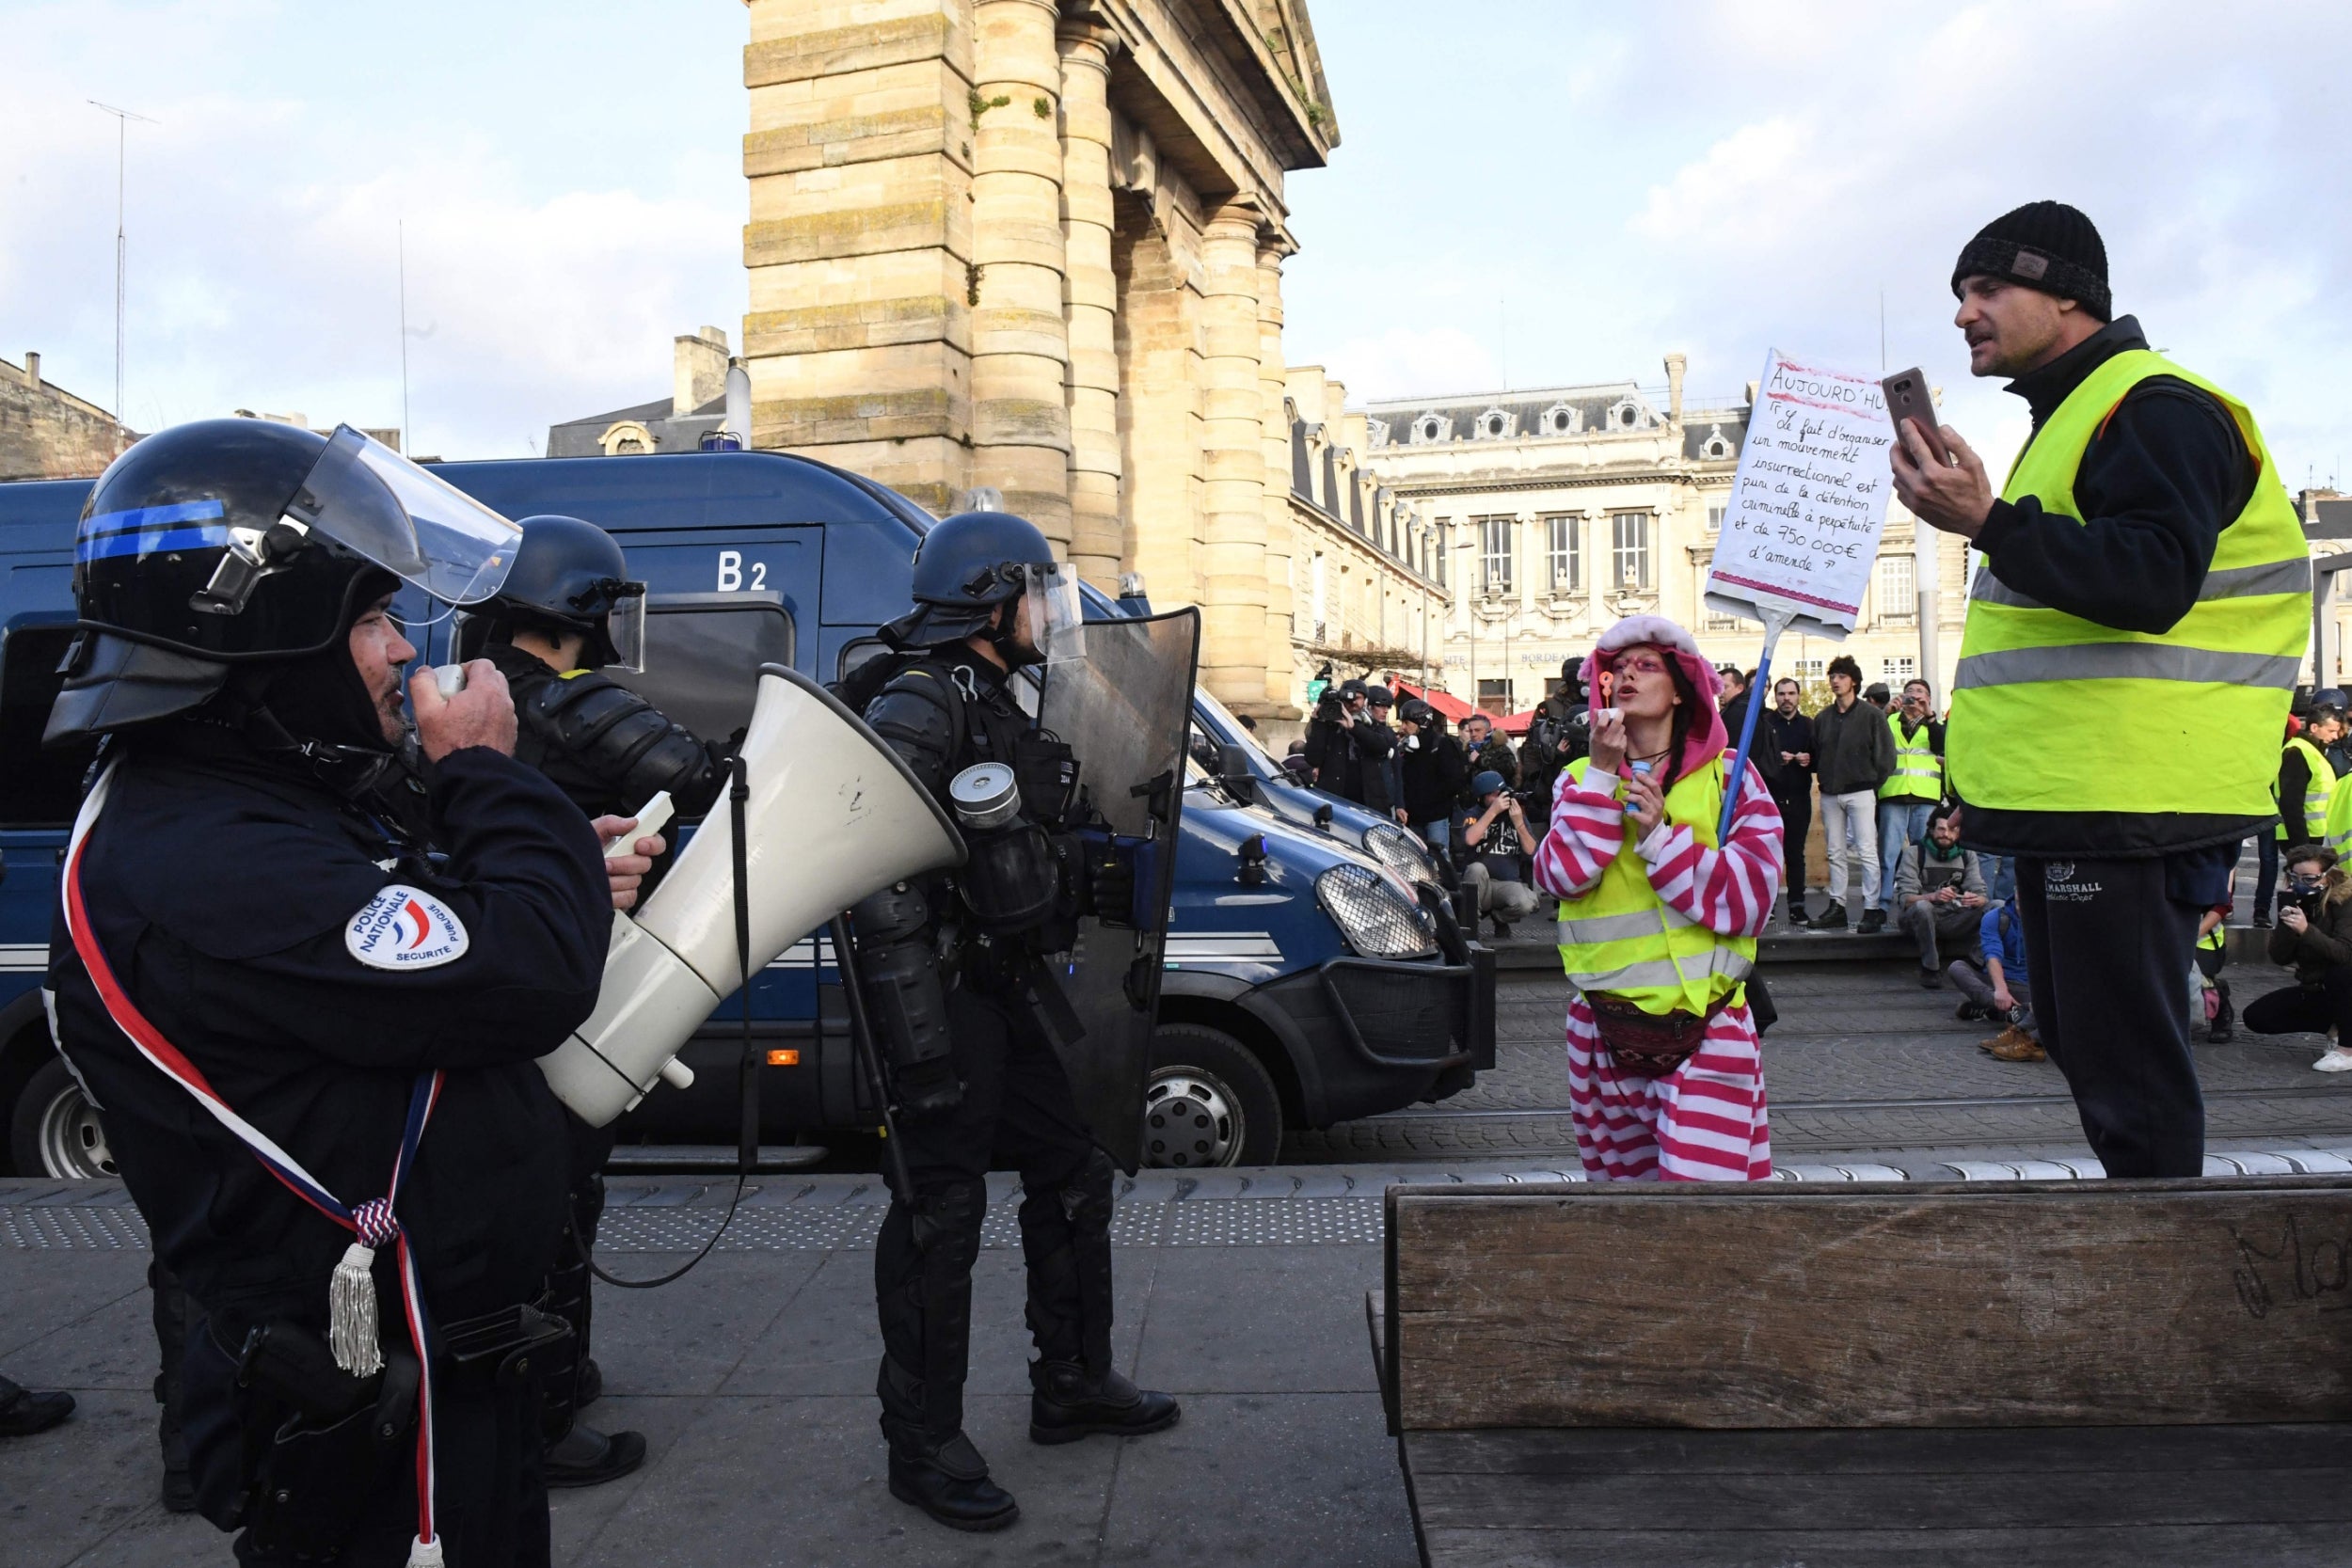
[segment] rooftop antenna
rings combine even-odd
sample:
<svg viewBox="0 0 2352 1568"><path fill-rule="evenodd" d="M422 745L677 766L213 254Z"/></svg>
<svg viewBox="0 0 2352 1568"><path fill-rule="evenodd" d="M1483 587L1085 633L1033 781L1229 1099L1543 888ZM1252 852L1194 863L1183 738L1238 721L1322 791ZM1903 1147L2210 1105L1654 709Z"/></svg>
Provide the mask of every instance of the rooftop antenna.
<svg viewBox="0 0 2352 1568"><path fill-rule="evenodd" d="M114 411L119 425L124 421L124 345L126 244L125 213L125 169L127 162L127 122L135 119L146 123L160 123L152 118L89 99L87 103L118 119L118 227L115 250L115 384Z"/></svg>
<svg viewBox="0 0 2352 1568"><path fill-rule="evenodd" d="M407 349L408 334L405 322L405 218L396 221L396 237L398 270L402 417L401 435L401 449L404 455L412 455L416 448L410 424Z"/></svg>

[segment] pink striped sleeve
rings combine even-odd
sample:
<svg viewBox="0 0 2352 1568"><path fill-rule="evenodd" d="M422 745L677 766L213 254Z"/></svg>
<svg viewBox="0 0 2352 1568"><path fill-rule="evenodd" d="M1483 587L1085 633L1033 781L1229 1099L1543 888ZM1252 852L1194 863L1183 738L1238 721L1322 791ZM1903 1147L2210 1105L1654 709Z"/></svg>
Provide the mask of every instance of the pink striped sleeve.
<svg viewBox="0 0 2352 1568"><path fill-rule="evenodd" d="M1766 925L1777 897L1783 868L1783 827L1777 808L1755 770L1745 772L1728 842L1717 850L1700 846L1689 828L1662 823L1637 847L1648 864L1651 884L1669 906L1717 933L1728 936L1756 936Z"/></svg>
<svg viewBox="0 0 2352 1568"><path fill-rule="evenodd" d="M1593 768L1585 777L1601 787L1582 786L1564 768L1556 784L1549 827L1534 858L1534 881L1538 890L1560 898L1574 898L1591 891L1624 846L1624 807L1613 793L1618 775Z"/></svg>

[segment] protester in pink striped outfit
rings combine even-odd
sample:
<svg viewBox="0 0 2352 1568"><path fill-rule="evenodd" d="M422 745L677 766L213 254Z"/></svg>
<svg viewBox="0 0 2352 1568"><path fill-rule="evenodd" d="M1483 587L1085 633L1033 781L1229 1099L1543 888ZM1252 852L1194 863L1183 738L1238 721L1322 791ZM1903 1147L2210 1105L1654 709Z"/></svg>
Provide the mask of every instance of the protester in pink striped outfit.
<svg viewBox="0 0 2352 1568"><path fill-rule="evenodd" d="M1727 843L1716 843L1729 757L1716 702L1720 680L1684 628L1662 617L1643 615L1622 620L1604 636L1584 668L1594 705L1590 758L1567 768L1557 783L1549 829L1534 861L1536 887L1560 898L1560 949L1575 992L1565 1019L1573 1124L1585 1170L1607 1180L1754 1180L1772 1175L1766 1098L1756 1028L1742 986L1780 885L1783 826L1768 788L1752 768L1743 774Z"/></svg>

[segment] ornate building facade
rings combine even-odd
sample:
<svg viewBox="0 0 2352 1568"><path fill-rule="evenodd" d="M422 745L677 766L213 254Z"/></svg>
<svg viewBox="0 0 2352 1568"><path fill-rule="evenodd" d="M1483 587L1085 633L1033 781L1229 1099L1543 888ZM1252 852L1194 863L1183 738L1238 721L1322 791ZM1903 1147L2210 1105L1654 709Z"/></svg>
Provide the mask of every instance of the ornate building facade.
<svg viewBox="0 0 2352 1568"><path fill-rule="evenodd" d="M750 0L747 264L752 291L741 356L752 381L754 446L798 451L867 474L942 512L982 485L1041 526L1092 582L1114 591L1122 573L1140 573L1155 603L1203 607L1202 681L1239 712L1281 719L1294 706L1292 435L1281 339L1281 266L1296 246L1286 227L1285 174L1321 166L1340 138L1303 0Z"/></svg>
<svg viewBox="0 0 2352 1568"><path fill-rule="evenodd" d="M1711 661L1753 667L1761 644L1759 625L1708 609L1700 596L1746 434L1750 400L1685 406L1685 356L1667 356L1663 394L1625 381L1477 396L1378 400L1364 408L1369 462L1399 507L1407 508L1434 532L1436 574L1444 595L1439 687L1497 715L1530 708L1558 682L1563 658L1588 651L1600 632L1628 613L1661 613L1692 629ZM1943 705L1964 617L1964 545L1955 537L1920 530L1897 502L1893 507L1856 632L1841 644L1820 637L1784 639L1777 671L1817 683L1836 653L1852 653L1868 680L1898 684L1931 667ZM1932 561L1918 559L1924 531Z"/></svg>

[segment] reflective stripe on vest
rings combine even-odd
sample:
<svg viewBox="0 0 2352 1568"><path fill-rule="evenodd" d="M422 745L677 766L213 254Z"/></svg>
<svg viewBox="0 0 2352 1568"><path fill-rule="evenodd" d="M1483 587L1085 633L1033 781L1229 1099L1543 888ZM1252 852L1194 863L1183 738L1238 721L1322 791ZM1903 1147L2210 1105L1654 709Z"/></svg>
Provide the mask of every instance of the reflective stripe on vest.
<svg viewBox="0 0 2352 1568"><path fill-rule="evenodd" d="M2080 520L2072 487L2083 455L2101 424L2139 381L2170 376L2204 389L2226 406L2261 469L2249 502L2222 531L2198 600L2171 629L2160 635L2123 631L2047 608L1981 568L1972 588L1946 739L1953 792L1972 804L1998 810L2263 816L2271 811L2276 771L2270 764L2308 641L2311 610L2309 548L2271 455L2248 410L2236 399L2149 351L2135 349L2104 362L2056 409L2021 455L2002 494L2012 503L2031 496L2051 515Z"/></svg>
<svg viewBox="0 0 2352 1568"><path fill-rule="evenodd" d="M1754 967L1756 940L1721 936L1666 904L1650 882L1647 864L1635 846L1636 829L1628 821L1619 851L1590 892L1558 905L1556 933L1566 976L1581 990L1609 992L1658 1016L1677 1010L1698 1013L1734 994ZM1665 795L1665 820L1690 829L1701 846L1715 847L1724 778L1721 757L1674 784ZM1590 763L1580 758L1566 770L1581 783Z"/></svg>
<svg viewBox="0 0 2352 1568"><path fill-rule="evenodd" d="M2352 844L2352 787L2338 787L2331 795L2327 810L2320 842L2343 858Z"/></svg>
<svg viewBox="0 0 2352 1568"><path fill-rule="evenodd" d="M1879 800L1918 800L1930 802L1941 801L1943 791L1943 764L1932 749L1931 725L1923 721L1915 736L1906 736L1900 713L1889 713L1886 722L1893 737L1897 759L1895 772L1877 789Z"/></svg>
<svg viewBox="0 0 2352 1568"><path fill-rule="evenodd" d="M2334 796L2340 792L2333 766L2320 750L2300 736L2288 738L2280 755L2299 750L2305 756L2310 778L2304 795L2304 821L2299 833L2294 832L2290 825L2282 819L2275 828L2275 836L2280 844L2322 843L2328 833ZM2280 800L2274 777L2273 805L2282 810L2283 802Z"/></svg>

